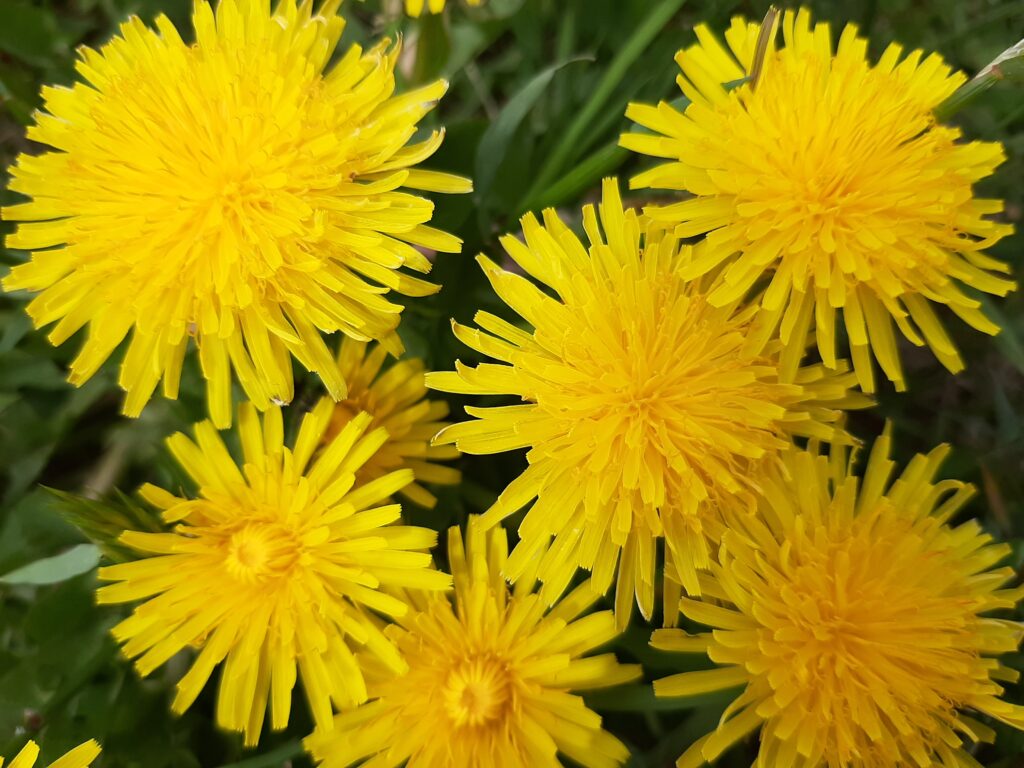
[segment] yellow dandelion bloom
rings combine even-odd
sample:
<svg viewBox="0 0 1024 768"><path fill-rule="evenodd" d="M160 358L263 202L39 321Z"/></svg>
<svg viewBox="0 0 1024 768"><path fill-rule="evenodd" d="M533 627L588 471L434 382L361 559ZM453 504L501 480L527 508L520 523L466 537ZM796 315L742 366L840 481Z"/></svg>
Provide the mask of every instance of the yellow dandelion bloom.
<svg viewBox="0 0 1024 768"><path fill-rule="evenodd" d="M444 9L446 4L446 0L405 0L405 6L407 14L414 17L418 17L425 12L431 14L436 14L441 13ZM471 6L479 6L483 0L466 0L467 4Z"/></svg>
<svg viewBox="0 0 1024 768"><path fill-rule="evenodd" d="M621 665L613 654L587 655L594 649L614 639L618 633L610 610L587 614L597 596L584 584L549 609L533 588L533 579L522 579L511 594L501 574L507 555L507 537L502 527L486 532L471 518L465 549L459 528L449 529L448 553L455 585L453 599L420 593L411 596L415 609L384 630L408 661L409 670L399 676L377 665L366 665L370 702L337 716L333 733L314 733L305 744L324 768L346 768L352 764L391 768L406 764L411 768L552 768L560 765L559 753L587 768L614 768L629 758L626 747L601 727L601 719L573 691L593 690L635 680L642 674L639 665Z"/></svg>
<svg viewBox="0 0 1024 768"><path fill-rule="evenodd" d="M1007 545L995 544L974 519L954 528L948 523L974 490L960 481L933 479L948 449L944 447L914 458L894 483L888 435L875 442L862 480L851 474L844 451L833 448L831 458L797 450L786 458L785 471L766 482L762 518L751 517L723 535L718 561L702 579L713 604L683 599L682 612L712 631L690 636L679 630L656 630L651 643L662 650L707 654L719 668L676 675L654 682L657 696L685 696L744 686L715 730L684 753L677 766L691 768L710 762L739 740L760 728L759 768L892 768L896 766L982 768L961 746L964 740L991 740L993 731L964 712L973 711L1019 728L1024 727L1024 708L999 699L1005 682L1019 677L994 657L1017 649L1023 635L1020 623L983 615L1016 606L1024 592L1003 587L1016 576L1012 567L994 568L1011 551Z"/></svg>
<svg viewBox="0 0 1024 768"><path fill-rule="evenodd" d="M1016 284L994 273L1008 273L1008 267L983 252L1013 229L986 217L1002 210L1001 201L975 197L971 185L992 173L1005 157L999 143L959 141L960 129L938 124L932 111L965 81L937 56L915 51L903 58L901 47L893 43L873 67L866 57L867 43L852 25L844 29L834 54L828 24L811 24L808 10L782 17L783 47L767 52L756 85L749 81L730 90L722 86L742 80L751 71L759 27L736 18L725 35L729 51L703 26L696 27L699 43L678 53L679 85L690 104L682 113L668 104L629 106L627 116L656 134L625 134L622 146L670 161L632 179L631 186L683 190L693 198L647 210L653 218L675 225L679 237L708 235L696 249L686 276L722 271L725 279L709 299L716 305L727 305L763 279L770 284L760 299L761 323L780 328L783 342L800 344L813 323L820 355L829 367L836 362L836 313L841 310L859 383L866 392L874 389L872 354L890 381L905 387L894 327L915 345L926 345L953 373L963 369L962 361L932 304L944 304L974 328L993 334L999 331L964 287L1004 296Z"/></svg>
<svg viewBox="0 0 1024 768"><path fill-rule="evenodd" d="M853 374L831 374L819 365L783 375L782 368L798 358L784 359L776 341L757 354L748 352L752 308L710 305L702 282L681 277L692 251L675 237L623 207L615 180L605 180L600 212L587 205L582 214L589 250L552 210L545 211L542 224L532 214L523 218L524 242L511 235L501 239L506 251L522 269L550 288L551 293L481 256L479 260L498 296L533 328L524 330L484 311L476 314L477 329L453 325L459 340L498 362L428 374L428 386L456 393L518 396L522 404L465 410L477 419L447 427L436 441L456 444L465 453L484 454L527 448L528 468L514 480L482 518L487 525L496 524L535 500L519 530L521 540L507 563L506 576L516 581L538 557L543 596L551 602L562 592L578 567L592 571L595 588L607 591L617 568L616 611L622 623L628 621L634 595L645 618L653 612L657 539L667 541L666 592L678 596L679 582L692 594L700 590L696 572L709 564L709 541L719 536L725 516L753 507L761 464L775 460L797 434L831 440L845 434L833 426L839 408L860 406L863 397L848 392Z"/></svg>
<svg viewBox="0 0 1024 768"><path fill-rule="evenodd" d="M427 399L424 363L416 358L402 359L380 373L388 352L379 345L372 345L345 337L339 350L338 361L342 376L348 384L348 397L334 406L331 424L323 439L330 440L358 414L364 412L372 416L371 427L382 427L387 430L388 440L363 466L357 475L358 480L372 480L396 469L407 468L413 471L416 479L399 490L400 495L428 508L435 506L436 498L421 483L450 485L459 483L460 472L435 462L458 458L459 452L452 446L434 446L429 442L447 423L442 420L449 414L447 402Z"/></svg>
<svg viewBox="0 0 1024 768"><path fill-rule="evenodd" d="M271 13L268 0L221 0L215 13L205 0L196 0L193 15L196 43L188 46L165 16L158 17L155 32L134 17L100 50L82 49L77 69L85 83L43 89L44 107L27 137L54 149L39 156L21 155L11 170L11 188L33 200L1 209L4 218L21 222L7 247L32 251L31 261L11 269L3 288L40 292L27 307L37 327L57 322L48 339L58 345L88 324L88 334L68 377L76 385L88 380L130 333L118 383L126 390L125 414L138 415L162 378L164 395L176 398L183 357L193 336L207 383L210 415L219 428L230 424L232 369L250 400L260 409L293 399L292 357L320 375L334 399L344 398L347 387L320 332L382 340L393 353L401 352L395 330L402 307L385 297L389 290L416 297L434 292L437 287L398 269L428 272L431 264L414 245L457 253L460 240L430 227L433 203L406 190L469 191L468 180L414 167L439 148L441 131L410 145L419 121L447 90L442 80L396 96L394 70L400 47L385 40L365 53L356 45L324 72L345 23L336 13L341 0L327 0L314 14L312 0L281 0Z"/></svg>
<svg viewBox="0 0 1024 768"><path fill-rule="evenodd" d="M409 606L383 588L446 589L451 578L434 570L428 550L437 542L435 531L399 525L400 507L385 500L412 480L412 471L404 468L363 484L355 479L360 468L388 438L384 429L369 431L370 415L357 415L316 457L311 459L331 421L333 402L321 402L303 421L293 448L284 447L281 409L269 409L261 423L253 405L240 408L239 436L244 454L244 468L239 469L210 421L195 426L196 443L179 433L167 441L173 456L200 486L198 499L180 498L150 484L142 487L140 495L162 511L164 520L177 525L171 533L124 532L120 541L147 557L100 569L100 579L116 582L98 590L99 603L142 602L112 631L141 674L146 676L190 644L201 651L178 685L172 708L180 714L192 704L218 664L225 662L217 702L217 722L226 729L245 732L246 744L257 744L269 702L273 729L285 728L289 720L292 691L298 674L317 725L330 728L333 705L349 708L367 699L365 683L349 642L365 649L382 666L400 674L406 667L392 641L384 637L365 609L400 618Z"/></svg>
<svg viewBox="0 0 1024 768"><path fill-rule="evenodd" d="M48 768L88 768L101 752L100 746L92 739L67 752L64 756L49 764ZM33 768L38 757L40 747L33 741L29 741L23 749L11 761L8 768ZM4 765L4 759L0 756L0 768Z"/></svg>

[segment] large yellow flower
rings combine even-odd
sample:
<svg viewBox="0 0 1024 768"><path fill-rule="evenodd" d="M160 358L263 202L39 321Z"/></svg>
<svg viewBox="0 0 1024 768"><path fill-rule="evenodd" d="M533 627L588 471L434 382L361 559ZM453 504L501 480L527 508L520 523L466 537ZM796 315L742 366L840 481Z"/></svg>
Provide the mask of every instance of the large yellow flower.
<svg viewBox="0 0 1024 768"><path fill-rule="evenodd" d="M436 14L441 13L444 9L446 4L446 0L405 0L405 4L406 12L411 16L418 17L425 11L430 14ZM466 0L467 4L471 6L479 6L483 0Z"/></svg>
<svg viewBox="0 0 1024 768"><path fill-rule="evenodd" d="M551 768L561 765L558 752L587 768L613 768L629 758L626 747L601 727L601 718L570 692L613 686L640 677L639 665L619 665L614 654L587 655L619 634L610 611L587 614L597 596L584 584L549 610L532 588L533 579L522 579L511 596L501 573L507 554L507 533L500 527L487 533L471 518L466 548L458 528L450 528L448 553L455 584L454 599L421 593L410 596L416 609L385 630L410 665L407 673L399 675L366 665L371 702L336 717L334 732L313 734L305 743L324 768L346 768L352 764L391 768L407 764L410 768Z"/></svg>
<svg viewBox="0 0 1024 768"><path fill-rule="evenodd" d="M388 352L379 345L372 345L345 337L338 352L338 364L348 385L348 397L334 406L332 421L324 439L328 441L361 411L372 416L371 426L386 428L389 440L363 465L358 475L359 479L374 479L398 468L412 469L416 480L403 487L399 493L418 504L432 509L437 499L420 482L453 486L460 481L460 472L435 462L457 458L460 452L452 446L431 445L431 440L447 423L442 421L448 414L448 404L440 400L428 400L423 362L417 358L404 358L380 373Z"/></svg>
<svg viewBox="0 0 1024 768"><path fill-rule="evenodd" d="M605 592L618 569L616 613L627 622L634 596L646 618L653 612L657 539L666 539L666 593L678 595L679 582L692 594L700 589L695 573L709 564L708 539L717 539L726 516L753 507L762 465L771 463L797 434L831 440L844 433L833 426L839 408L859 406L863 398L847 391L853 374L829 374L820 366L796 370L799 350L784 359L776 341L759 353L749 352L752 308L710 305L703 282L680 277L692 253L678 239L623 207L615 180L606 180L599 216L592 205L584 209L583 224L590 242L589 251L551 209L540 224L531 214L523 219L525 243L509 235L501 243L519 266L552 289L550 293L480 256L480 261L497 295L533 327L525 331L485 311L475 316L481 331L455 325L456 335L468 345L499 362L428 375L428 386L457 393L517 396L522 404L466 410L478 419L448 427L437 438L468 453L494 453L528 447L529 467L504 491L483 520L493 526L536 499L519 530L521 539L508 563L506 575L515 581L537 557L546 600L561 594L578 566L593 571L594 587Z"/></svg>
<svg viewBox="0 0 1024 768"><path fill-rule="evenodd" d="M427 550L436 543L435 531L398 525L400 506L383 502L412 480L412 470L397 470L365 484L355 481L359 469L388 438L383 428L367 432L371 416L359 414L311 461L331 420L333 402L322 402L303 421L293 449L285 448L280 408L267 411L262 426L254 408L247 403L240 410L239 438L244 452L244 468L239 470L210 421L196 425L196 444L180 433L169 438L170 451L201 488L199 499L181 498L148 484L139 493L176 526L172 533L124 532L121 542L149 557L100 569L101 579L118 582L98 590L99 603L144 602L112 631L145 676L190 644L202 650L179 684L173 707L180 714L192 704L218 664L225 661L218 695L217 722L224 728L244 732L247 745L257 743L269 701L273 729L287 726L297 669L317 725L330 728L333 706L352 707L366 699L365 683L349 642L366 649L377 663L400 674L406 667L393 643L382 635L367 608L396 618L405 614L409 606L382 588L446 589L451 578L434 570Z"/></svg>
<svg viewBox="0 0 1024 768"><path fill-rule="evenodd" d="M832 457L795 451L786 458L786 471L766 482L761 518L750 518L724 534L717 564L701 580L714 605L683 599L682 613L713 630L696 636L676 630L656 630L651 644L665 650L707 654L720 668L683 673L654 682L658 696L685 696L744 686L715 731L694 744L679 760L679 768L697 768L760 727L761 741L758 765L775 768L887 768L898 766L981 768L961 747L962 740L991 740L993 731L964 712L973 711L1022 729L1024 708L999 699L1004 681L1015 681L1019 675L994 657L1017 649L1023 635L1020 623L983 615L1016 606L1023 588L1003 588L1016 575L1011 567L992 569L1011 549L994 543L973 520L953 528L948 522L973 491L961 482L933 480L947 449L917 456L891 485L894 462L888 459L889 436L876 441L862 481L851 474L844 451L833 448Z"/></svg>
<svg viewBox="0 0 1024 768"><path fill-rule="evenodd" d="M911 343L929 346L940 361L954 373L964 365L931 304L944 304L976 329L995 334L999 328L981 313L978 301L965 293L964 286L1004 296L1015 283L992 273L1008 273L1008 267L982 252L1013 229L986 217L1003 209L1000 201L974 197L972 184L992 173L1005 157L999 143L959 142L960 130L937 123L932 110L965 81L935 54L923 59L919 50L902 59L901 47L892 44L874 67L866 59L867 42L846 26L834 54L827 24L811 25L809 11L786 12L782 25L784 46L765 55L759 79L728 90L721 85L741 81L751 70L759 27L736 18L725 35L731 53L703 26L696 28L699 43L676 55L683 73L677 81L691 103L682 113L669 105L630 105L628 116L657 135L624 134L622 146L670 161L632 179L632 186L684 190L693 198L647 210L652 217L675 225L678 236L708 235L696 249L688 277L724 269L724 282L709 298L716 306L730 303L764 278L771 281L760 300L760 324L780 329L784 343L801 343L813 323L821 356L828 366L836 364L835 315L841 309L858 378L865 392L873 390L872 354L899 389L905 385L892 321Z"/></svg>
<svg viewBox="0 0 1024 768"><path fill-rule="evenodd" d="M48 768L88 768L101 752L99 745L94 740L89 740L70 751L49 765ZM29 741L23 749L11 761L8 768L33 768L38 757L39 747L35 742ZM0 756L0 768L4 765L4 759Z"/></svg>
<svg viewBox="0 0 1024 768"><path fill-rule="evenodd" d="M33 252L30 262L13 268L3 287L41 292L27 307L37 327L58 322L48 338L58 345L88 324L88 337L71 367L70 380L77 385L90 378L127 335L132 334L120 372L127 415L138 415L161 379L165 396L176 397L183 358L193 336L208 388L210 416L219 427L230 424L232 368L250 400L260 409L293 399L292 357L320 375L334 399L344 398L347 387L320 332L380 340L395 354L401 350L395 331L402 307L385 298L389 289L411 296L430 294L436 287L401 271L401 266L427 273L431 264L413 245L456 252L461 242L428 226L433 203L404 189L468 192L469 181L413 167L438 149L441 131L410 145L418 122L446 91L441 81L395 96L396 46L385 40L365 53L355 45L328 71L324 72L345 23L336 13L341 0L327 0L315 14L311 0L281 0L272 13L267 0L221 0L215 14L205 0L195 0L195 45L186 45L165 16L158 17L155 32L134 17L99 51L83 48L77 70L85 81L70 88L44 88L45 109L27 136L54 149L40 156L21 155L12 170L11 188L33 199L1 210L5 218L22 222L6 245Z"/></svg>

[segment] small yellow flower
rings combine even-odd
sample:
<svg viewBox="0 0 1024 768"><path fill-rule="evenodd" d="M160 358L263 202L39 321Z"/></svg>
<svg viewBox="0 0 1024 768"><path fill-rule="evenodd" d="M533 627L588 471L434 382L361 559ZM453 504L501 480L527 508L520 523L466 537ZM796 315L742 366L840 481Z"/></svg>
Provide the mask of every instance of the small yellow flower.
<svg viewBox="0 0 1024 768"><path fill-rule="evenodd" d="M207 383L210 415L219 428L230 424L232 369L250 400L260 409L293 399L292 357L320 375L333 398L344 398L347 387L320 332L379 340L396 354L402 350L395 332L402 307L385 297L389 290L416 297L432 293L437 287L400 270L430 271L430 262L414 245L457 253L461 241L428 226L434 204L408 190L468 192L469 180L415 168L441 145L441 131L410 145L418 124L448 87L442 80L396 96L394 70L400 48L386 40L365 52L355 45L325 72L345 23L336 13L341 0L326 0L314 14L312 0L280 0L273 13L267 0L220 0L215 14L205 0L194 1L195 44L187 45L166 17L158 17L155 32L134 17L100 50L82 48L78 71L85 82L43 89L45 106L27 136L53 149L39 156L21 155L11 170L11 189L33 199L0 210L5 219L22 222L6 245L33 252L30 261L13 269L3 282L4 289L40 292L27 307L37 327L57 322L48 339L59 345L88 324L85 344L71 366L70 381L77 385L89 379L130 333L118 383L126 390L125 414L138 416L162 378L164 395L176 398L183 359L193 336Z"/></svg>
<svg viewBox="0 0 1024 768"><path fill-rule="evenodd" d="M325 400L304 418L293 449L284 446L281 409L268 410L261 425L254 406L241 407L239 433L245 465L239 470L210 421L196 425L196 444L180 433L169 438L170 451L200 487L199 499L185 499L148 484L139 493L177 527L170 533L124 532L121 542L149 557L100 569L100 579L117 582L98 590L99 603L143 602L112 631L143 676L149 674L189 644L201 649L194 663L178 684L173 709L180 714L193 703L217 665L224 661L216 717L221 727L244 732L247 745L257 743L269 701L272 728L281 729L288 724L293 687L298 674L317 725L330 728L333 706L353 707L366 699L365 682L349 643L365 648L378 664L400 674L406 667L392 642L383 636L366 609L397 617L404 615L410 606L383 589L398 586L438 591L449 587L450 577L434 570L428 550L437 542L435 531L399 525L400 507L385 501L413 479L411 469L397 470L365 484L357 481L357 472L388 439L383 428L367 432L372 417L360 413L311 461L332 418L333 403Z"/></svg>
<svg viewBox="0 0 1024 768"><path fill-rule="evenodd" d="M800 352L791 347L787 357L773 341L759 353L750 352L752 307L709 305L704 281L681 278L692 251L672 235L623 207L615 180L606 180L599 214L592 205L583 210L583 226L590 241L589 250L550 209L541 224L532 214L523 219L525 243L510 235L501 239L506 252L528 273L551 289L543 291L527 278L501 269L483 256L479 259L497 295L532 327L524 330L486 311L475 314L480 330L454 325L459 340L498 362L427 375L429 387L465 394L517 396L521 404L465 410L477 419L448 427L436 439L474 455L528 448L528 468L508 486L482 520L492 526L534 501L519 530L520 540L507 565L506 576L515 581L538 559L544 599L555 600L579 567L592 571L595 588L607 591L617 571L616 614L625 624L635 598L645 618L653 614L657 540L666 539L667 606L673 620L680 582L691 594L700 590L696 572L709 564L709 543L717 538L727 517L754 507L762 466L776 460L795 434L831 440L845 435L834 427L838 409L861 406L864 398L848 391L853 375L828 373L821 365L796 370Z"/></svg>
<svg viewBox="0 0 1024 768"><path fill-rule="evenodd" d="M100 746L93 740L89 740L70 751L49 765L48 768L88 768L101 752ZM33 768L38 757L40 747L33 741L29 741L21 751L11 761L8 768ZM4 759L0 756L0 768L4 765Z"/></svg>
<svg viewBox="0 0 1024 768"><path fill-rule="evenodd" d="M405 468L413 470L416 480L402 488L399 494L424 507L433 508L437 500L420 482L452 486L460 481L460 472L435 462L458 458L459 452L452 446L434 446L429 442L447 423L442 420L448 415L448 403L438 400L428 400L423 361L416 358L402 359L380 373L387 353L380 345L369 346L365 343L345 337L339 350L338 361L342 376L348 384L348 397L334 406L331 424L323 439L330 440L358 413L365 412L372 416L371 427L384 427L389 439L363 466L357 476L361 481L374 479L396 469Z"/></svg>
<svg viewBox="0 0 1024 768"><path fill-rule="evenodd" d="M407 14L414 17L418 17L425 11L430 14L436 14L441 13L444 9L446 4L446 0L405 0L405 6ZM466 0L467 4L471 6L479 6L484 0Z"/></svg>
<svg viewBox="0 0 1024 768"><path fill-rule="evenodd" d="M654 682L657 696L686 696L744 686L713 733L699 740L679 759L678 768L693 768L714 760L730 746L759 728L761 744L757 766L776 768L892 768L896 766L982 768L961 746L963 740L992 740L993 731L964 712L972 711L1024 729L1024 708L1001 700L1003 682L1016 680L1019 674L994 658L1017 650L1023 633L1020 623L984 615L1017 606L1024 588L1003 588L1016 575L1011 567L993 568L1011 552L1009 546L995 544L974 519L954 528L948 523L974 490L954 480L934 481L947 448L915 457L895 483L887 434L876 442L862 480L852 475L845 451L833 447L831 457L795 450L786 458L785 471L766 481L761 517L750 517L723 535L717 564L701 579L714 604L683 599L682 613L712 631L692 636L678 630L656 630L651 644L662 650L707 654L719 668L676 675Z"/></svg>
<svg viewBox="0 0 1024 768"><path fill-rule="evenodd" d="M407 660L410 670L398 676L378 666L367 667L370 702L337 717L333 733L314 733L305 744L324 768L346 768L352 764L391 768L406 764L411 768L553 768L560 765L558 752L588 768L614 768L629 758L627 748L601 727L601 718L572 692L612 686L639 678L639 665L620 665L613 654L587 655L619 634L609 610L585 615L596 600L595 592L583 584L548 611L528 578L520 581L511 595L501 574L507 555L507 534L499 527L487 533L471 518L466 548L458 528L449 529L448 552L455 584L454 599L421 593L410 596L416 609L385 630Z"/></svg>
<svg viewBox="0 0 1024 768"><path fill-rule="evenodd" d="M624 134L622 146L670 161L632 179L631 186L683 190L693 197L671 205L650 207L648 215L674 226L679 237L708 236L696 248L687 276L723 271L724 281L709 298L715 306L729 304L764 279L760 323L781 330L782 342L801 344L813 324L821 357L831 367L836 362L835 315L841 310L859 383L866 392L874 389L872 355L899 389L905 386L893 325L916 346L926 345L954 373L964 366L932 305L943 304L976 329L992 334L999 332L963 287L1003 296L1016 284L993 273L1008 273L1008 266L985 255L983 251L1013 230L988 218L1002 210L1002 201L974 197L973 184L990 174L1005 158L999 143L960 141L960 129L939 124L932 111L965 81L937 56L915 51L903 58L901 46L891 44L874 67L866 59L867 43L852 25L844 28L834 54L828 24L811 24L809 11L786 12L782 24L784 46L767 54L756 85L748 81L730 90L722 86L742 80L751 70L759 26L736 18L726 33L727 51L703 25L696 28L699 43L676 55L683 74L677 80L690 105L682 112L669 105L630 105L627 116L656 134Z"/></svg>

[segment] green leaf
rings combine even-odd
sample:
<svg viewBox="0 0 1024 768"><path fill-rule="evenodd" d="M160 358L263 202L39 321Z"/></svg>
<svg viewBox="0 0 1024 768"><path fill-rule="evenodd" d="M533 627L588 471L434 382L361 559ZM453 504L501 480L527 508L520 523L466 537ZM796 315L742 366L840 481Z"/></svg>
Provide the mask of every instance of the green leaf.
<svg viewBox="0 0 1024 768"><path fill-rule="evenodd" d="M592 94L548 157L527 197L532 199L553 182L590 142L584 140L584 134L604 108L629 68L648 47L686 0L662 0L646 16L614 58Z"/></svg>
<svg viewBox="0 0 1024 768"><path fill-rule="evenodd" d="M451 44L449 34L442 14L427 14L418 19L419 33L416 43L416 53L413 79L413 83L425 83L435 78L443 71L451 53Z"/></svg>
<svg viewBox="0 0 1024 768"><path fill-rule="evenodd" d="M37 85L26 67L17 65L13 62L6 64L0 61L0 108L5 109L20 125L28 125L31 121L33 111L38 104L38 94Z"/></svg>
<svg viewBox="0 0 1024 768"><path fill-rule="evenodd" d="M59 583L89 571L98 564L100 556L99 548L92 544L80 544L58 555L42 559L0 577L0 583L15 585L39 585Z"/></svg>
<svg viewBox="0 0 1024 768"><path fill-rule="evenodd" d="M981 303L984 313L1002 329L993 341L1001 351L1004 358L1016 368L1019 372L1024 373L1024 343L1012 317L1007 317L997 304L988 295L975 294Z"/></svg>
<svg viewBox="0 0 1024 768"><path fill-rule="evenodd" d="M278 748L256 756L228 765L221 766L221 768L279 768L293 759L302 755L304 751L301 741L296 740L287 743Z"/></svg>
<svg viewBox="0 0 1024 768"><path fill-rule="evenodd" d="M577 199L587 190L593 187L601 178L610 174L622 164L630 155L628 151L618 146L617 141L613 141L600 149L574 167L558 181L539 192L538 197L527 199L521 207L520 215L530 211L535 211L548 207L556 207L569 201Z"/></svg>
<svg viewBox="0 0 1024 768"><path fill-rule="evenodd" d="M728 700L735 697L735 691L723 691L687 697L657 698L650 684L635 684L584 695L587 706L599 712L645 712L693 710L712 706L723 700Z"/></svg>
<svg viewBox="0 0 1024 768"><path fill-rule="evenodd" d="M498 169L505 157L511 141L521 123L544 92L557 72L570 64L583 61L581 57L550 66L536 75L509 100L498 116L487 129L482 137L477 149L474 182L477 198L482 204L487 202Z"/></svg>
<svg viewBox="0 0 1024 768"><path fill-rule="evenodd" d="M48 66L58 43L59 32L54 15L44 8L19 0L0 0L0 50L24 62L43 67Z"/></svg>
<svg viewBox="0 0 1024 768"><path fill-rule="evenodd" d="M50 496L39 488L35 488L12 505L7 507L0 516L0 572L12 571L59 550L81 542L81 537L77 531L53 513L53 505Z"/></svg>

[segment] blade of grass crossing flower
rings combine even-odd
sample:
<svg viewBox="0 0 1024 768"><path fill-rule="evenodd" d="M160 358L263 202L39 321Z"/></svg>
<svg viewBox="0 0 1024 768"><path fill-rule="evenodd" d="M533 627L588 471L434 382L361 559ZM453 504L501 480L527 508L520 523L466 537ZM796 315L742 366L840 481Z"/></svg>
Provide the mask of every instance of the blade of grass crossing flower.
<svg viewBox="0 0 1024 768"><path fill-rule="evenodd" d="M755 88L761 74L768 49L774 41L778 27L777 23L779 14L778 10L773 4L768 10L762 22L760 32L757 39L753 63L750 74L751 90Z"/></svg>
<svg viewBox="0 0 1024 768"><path fill-rule="evenodd" d="M685 2L685 0L662 0L651 11L642 24L638 26L632 35L613 60L590 98L579 112L545 163L533 186L527 194L526 199L534 199L540 191L553 182L575 157L592 142L583 139L586 132L625 76L628 69L645 50Z"/></svg>
<svg viewBox="0 0 1024 768"><path fill-rule="evenodd" d="M970 103L997 83L1003 80L1008 80L1024 84L1024 38L1004 51L985 67L972 79L963 85L935 109L936 119L945 120Z"/></svg>

